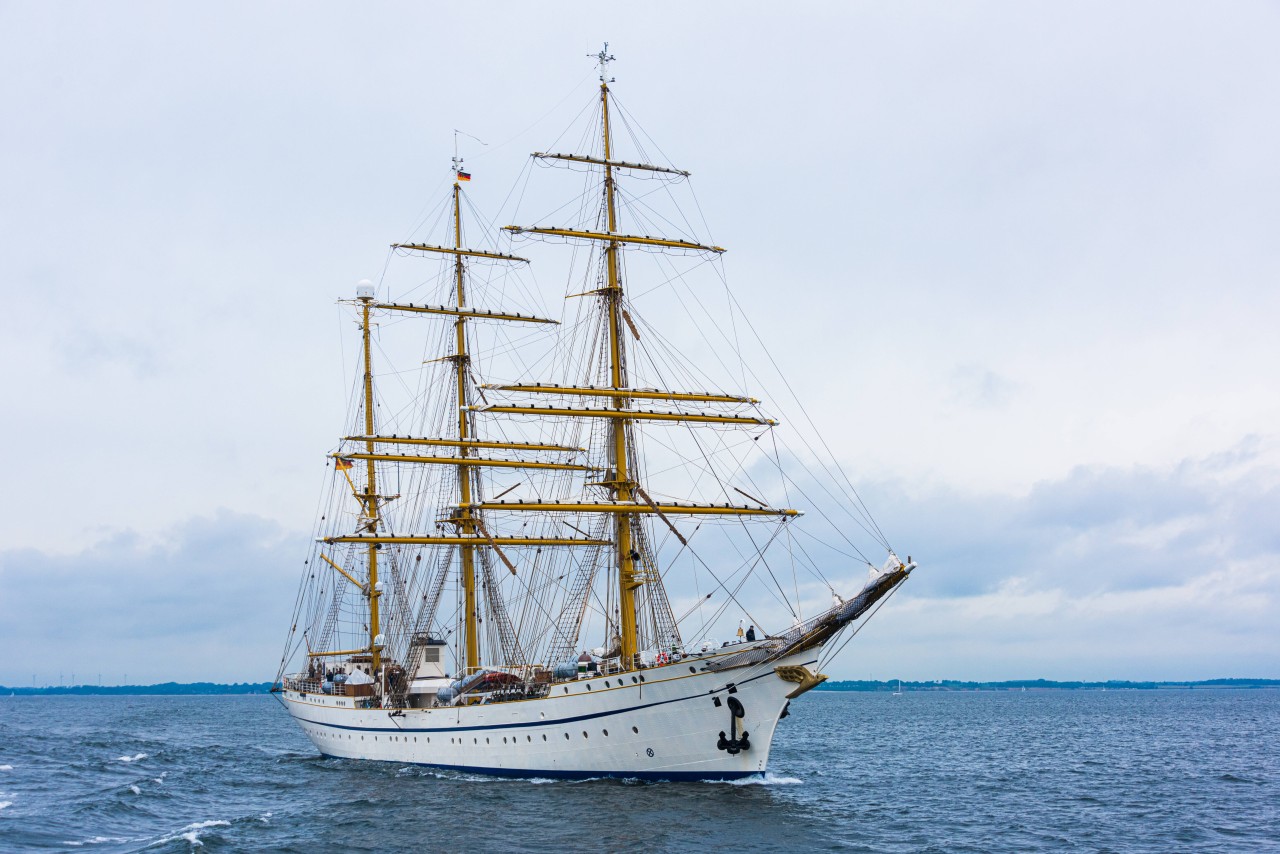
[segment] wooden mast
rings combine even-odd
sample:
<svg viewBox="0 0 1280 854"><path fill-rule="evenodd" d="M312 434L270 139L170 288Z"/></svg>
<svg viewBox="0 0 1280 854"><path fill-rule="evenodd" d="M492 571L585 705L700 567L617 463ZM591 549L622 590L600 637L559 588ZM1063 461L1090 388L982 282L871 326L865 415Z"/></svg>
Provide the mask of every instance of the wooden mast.
<svg viewBox="0 0 1280 854"><path fill-rule="evenodd" d="M359 293L362 310L362 329L364 364L364 417L366 436L375 436L373 388L371 358L370 306L373 300L372 287ZM372 672L376 673L381 665L381 648L378 641L380 633L379 618L379 599L381 594L378 578L378 543L369 543L368 550L369 648L371 655ZM375 461L368 458L366 490L364 497L367 531L376 537L379 521L379 516ZM371 440L366 442L367 453L373 454L375 444Z"/></svg>
<svg viewBox="0 0 1280 854"><path fill-rule="evenodd" d="M470 674L479 669L478 619L475 577L475 546L470 544L460 546L461 578L463 590L465 673ZM471 450L466 442L469 438L469 402L467 386L468 361L465 331L466 315L458 314L455 323L455 353L456 397L458 409L459 458L466 460ZM474 537L477 529L472 508L471 466L461 463L456 467L460 493L459 512L459 523L463 537ZM455 157L454 165L455 177L453 187L454 249L462 250L460 204L460 184L457 177L461 162ZM456 307L460 310L466 307L465 284L463 256L460 251L455 256Z"/></svg>
<svg viewBox="0 0 1280 854"><path fill-rule="evenodd" d="M506 391L604 399L590 406L489 403L471 407L471 411L497 415L606 419L608 476L589 485L606 487L612 493L608 501L482 501L473 507L477 512L602 513L613 515L614 549L611 561L617 569L618 613L616 617L620 665L628 670L640 667L640 599L636 591L648 583L655 588L651 600L659 633L671 636L652 638L660 647L679 639L673 614L665 623L657 620L658 608L669 610L659 576L645 568L639 546L640 516L654 514L670 525L667 515L776 516L788 519L799 511L766 507L652 501L637 479L634 425L640 422L775 426L778 422L762 416L676 409L661 411L635 407L635 401L702 402L756 405L761 401L745 395L630 388L625 330L638 334L625 306L620 253L629 246L720 254L724 248L678 239L625 233L619 230L617 177L620 172L643 171L688 177L688 171L616 159L612 137L608 65L613 59L606 42L602 51L590 55L599 65L602 155L536 152L537 159L586 163L603 169L604 222L594 230L537 226L506 225L503 229L513 234L603 243L604 282L596 290L570 296L599 295L607 331L608 380L599 387L530 382L488 386Z"/></svg>
<svg viewBox="0 0 1280 854"><path fill-rule="evenodd" d="M632 533L633 517L626 514L617 514L615 524L616 562L618 573L621 662L628 669L635 667L638 648L635 592L641 583L636 572L636 562L640 557L634 548ZM628 387L622 324L622 287L619 271L620 242L611 239L606 246L607 285L604 295L607 302L610 364L610 384L615 393L611 398L612 408L621 411L629 408L629 398L615 391ZM608 63L614 58L607 53L607 44L597 57L600 65L604 183L607 216L606 233L613 236L618 233L609 113ZM632 502L634 486L629 468L629 418L621 415L610 419L613 471L611 484L616 502Z"/></svg>

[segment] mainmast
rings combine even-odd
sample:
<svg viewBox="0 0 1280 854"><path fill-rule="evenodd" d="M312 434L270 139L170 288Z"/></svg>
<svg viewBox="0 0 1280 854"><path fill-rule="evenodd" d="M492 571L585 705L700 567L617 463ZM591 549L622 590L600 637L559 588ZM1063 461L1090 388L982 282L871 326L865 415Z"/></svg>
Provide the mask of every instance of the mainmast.
<svg viewBox="0 0 1280 854"><path fill-rule="evenodd" d="M465 674L471 674L479 668L478 617L475 577L475 549L470 543L460 547L461 575L464 602ZM466 345L466 314L458 313L455 323L456 344L454 356L458 413L459 458L466 459L470 451L467 444L469 438L469 402L467 382L468 360ZM463 537L473 537L476 532L476 523L473 516L471 472L465 463L460 463L457 468L459 487L459 504L458 523ZM452 190L455 249L462 250L459 174L462 160L455 155L453 162L455 177ZM466 307L464 256L459 252L455 257L456 308L461 312Z"/></svg>

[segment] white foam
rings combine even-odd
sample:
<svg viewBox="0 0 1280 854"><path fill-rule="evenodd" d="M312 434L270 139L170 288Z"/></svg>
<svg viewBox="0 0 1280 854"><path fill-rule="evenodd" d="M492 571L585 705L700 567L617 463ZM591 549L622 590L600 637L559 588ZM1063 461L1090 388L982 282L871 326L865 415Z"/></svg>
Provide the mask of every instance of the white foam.
<svg viewBox="0 0 1280 854"><path fill-rule="evenodd" d="M466 782L485 783L501 782L508 778L486 775L478 775L457 771L442 769L436 769L428 767L407 767L399 770L396 776L408 776L433 777L437 779Z"/></svg>
<svg viewBox="0 0 1280 854"><path fill-rule="evenodd" d="M223 820L211 820L189 824L173 834L160 839L146 847L154 847L183 838L194 847L204 847L199 838L200 831L211 827L230 826L230 822Z"/></svg>
<svg viewBox="0 0 1280 854"><path fill-rule="evenodd" d="M158 778L154 778L154 782L158 784L163 784L164 779L167 775L167 771L162 772Z"/></svg>
<svg viewBox="0 0 1280 854"><path fill-rule="evenodd" d="M0 765L0 771L8 771L13 770L13 766L8 764Z"/></svg>
<svg viewBox="0 0 1280 854"><path fill-rule="evenodd" d="M259 820L264 824L269 824L269 820L273 813L269 811L259 816Z"/></svg>
<svg viewBox="0 0 1280 854"><path fill-rule="evenodd" d="M784 777L775 775L769 772L762 775L757 775L736 780L723 781L729 785L741 786L748 785L798 785L803 784L803 780L793 777Z"/></svg>
<svg viewBox="0 0 1280 854"><path fill-rule="evenodd" d="M136 795L141 795L141 789L135 784L131 784L129 787L132 792Z"/></svg>
<svg viewBox="0 0 1280 854"><path fill-rule="evenodd" d="M125 756L117 757L118 761L126 762L126 763L138 761L147 758L148 754L144 753L138 753L131 757Z"/></svg>
<svg viewBox="0 0 1280 854"><path fill-rule="evenodd" d="M13 801L0 801L0 811L12 805Z"/></svg>
<svg viewBox="0 0 1280 854"><path fill-rule="evenodd" d="M130 841L126 838L97 836L83 841L64 841L63 844L74 847L80 847L86 845L91 845L107 843L121 843Z"/></svg>

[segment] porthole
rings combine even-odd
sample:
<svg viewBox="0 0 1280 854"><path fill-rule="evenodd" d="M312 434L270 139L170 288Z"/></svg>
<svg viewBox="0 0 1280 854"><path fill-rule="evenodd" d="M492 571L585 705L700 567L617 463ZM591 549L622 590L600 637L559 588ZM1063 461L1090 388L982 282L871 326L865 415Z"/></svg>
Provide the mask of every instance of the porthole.
<svg viewBox="0 0 1280 854"><path fill-rule="evenodd" d="M504 744L507 743L507 737L503 737L503 742Z"/></svg>
<svg viewBox="0 0 1280 854"><path fill-rule="evenodd" d="M638 728L634 726L632 728L633 733L638 734Z"/></svg>
<svg viewBox="0 0 1280 854"><path fill-rule="evenodd" d="M569 693L569 689L566 685L564 688L564 693L567 694Z"/></svg>
<svg viewBox="0 0 1280 854"><path fill-rule="evenodd" d="M696 675L696 668L690 665L689 669L690 673L695 673Z"/></svg>
<svg viewBox="0 0 1280 854"><path fill-rule="evenodd" d="M602 730L603 735L606 737L608 736L608 732L606 728L605 730Z"/></svg>
<svg viewBox="0 0 1280 854"><path fill-rule="evenodd" d="M490 743L490 739L487 737L486 738L486 744L488 744Z"/></svg>
<svg viewBox="0 0 1280 854"><path fill-rule="evenodd" d="M564 737L565 737L567 741L570 737L568 733L564 733Z"/></svg>
<svg viewBox="0 0 1280 854"><path fill-rule="evenodd" d="M531 742L531 737L532 736L528 735L525 737L527 738L527 742Z"/></svg>
<svg viewBox="0 0 1280 854"><path fill-rule="evenodd" d="M587 683L586 685L586 689L589 691L593 690L592 689L592 687L590 683Z"/></svg>
<svg viewBox="0 0 1280 854"><path fill-rule="evenodd" d="M478 744L478 738L473 738L473 744Z"/></svg>
<svg viewBox="0 0 1280 854"><path fill-rule="evenodd" d="M582 736L583 734L584 739L588 738L588 734L587 731L583 731Z"/></svg>
<svg viewBox="0 0 1280 854"><path fill-rule="evenodd" d="M546 741L547 741L547 735L544 733L542 736L543 740Z"/></svg>
<svg viewBox="0 0 1280 854"><path fill-rule="evenodd" d="M641 682L643 683L645 680L645 678L642 673L639 676L640 683Z"/></svg>
<svg viewBox="0 0 1280 854"><path fill-rule="evenodd" d="M632 676L631 679L633 683L637 683L638 681L636 676Z"/></svg>

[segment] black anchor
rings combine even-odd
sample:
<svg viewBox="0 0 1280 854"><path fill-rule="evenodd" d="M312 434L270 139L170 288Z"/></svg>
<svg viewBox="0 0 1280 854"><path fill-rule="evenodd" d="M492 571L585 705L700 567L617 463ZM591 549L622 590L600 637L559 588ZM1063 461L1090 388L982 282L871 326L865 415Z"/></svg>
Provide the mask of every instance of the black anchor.
<svg viewBox="0 0 1280 854"><path fill-rule="evenodd" d="M724 731L720 731L717 745L717 749L726 751L731 755L735 755L741 751L750 749L749 733L744 730L739 738L737 732L738 720L745 716L745 708L737 697L731 695L726 699L731 715L731 736L727 739Z"/></svg>

